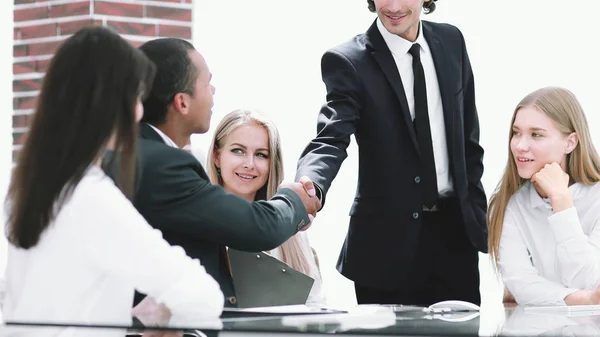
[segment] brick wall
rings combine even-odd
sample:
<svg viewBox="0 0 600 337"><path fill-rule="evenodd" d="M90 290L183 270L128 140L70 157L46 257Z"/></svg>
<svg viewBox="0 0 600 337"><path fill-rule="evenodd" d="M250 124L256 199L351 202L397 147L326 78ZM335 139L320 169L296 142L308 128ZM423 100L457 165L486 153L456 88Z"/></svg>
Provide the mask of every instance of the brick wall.
<svg viewBox="0 0 600 337"><path fill-rule="evenodd" d="M84 26L93 24L111 27L136 46L157 37L176 37L192 40L192 0L14 0L13 97L13 156L22 146L31 118L41 83L49 61L56 49L62 41Z"/></svg>

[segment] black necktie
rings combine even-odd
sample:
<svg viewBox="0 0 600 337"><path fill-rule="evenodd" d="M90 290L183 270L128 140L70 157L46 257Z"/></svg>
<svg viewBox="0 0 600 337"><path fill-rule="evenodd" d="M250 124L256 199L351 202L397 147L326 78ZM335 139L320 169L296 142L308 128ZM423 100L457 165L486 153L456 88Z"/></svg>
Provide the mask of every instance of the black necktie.
<svg viewBox="0 0 600 337"><path fill-rule="evenodd" d="M414 98L415 118L414 122L423 166L421 181L424 186L424 195L423 202L425 206L430 207L436 203L438 196L436 171L433 150L427 100L425 76L420 57L420 45L415 42L409 51L413 58L412 64L414 76Z"/></svg>

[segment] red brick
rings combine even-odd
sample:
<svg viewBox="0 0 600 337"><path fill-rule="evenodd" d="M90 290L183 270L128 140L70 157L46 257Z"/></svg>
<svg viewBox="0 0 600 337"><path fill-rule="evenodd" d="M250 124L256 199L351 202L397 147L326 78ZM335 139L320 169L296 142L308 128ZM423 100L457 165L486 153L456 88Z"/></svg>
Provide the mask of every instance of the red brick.
<svg viewBox="0 0 600 337"><path fill-rule="evenodd" d="M192 28L191 27L187 27L168 25L159 25L159 36L164 37L173 37L185 39L191 39L192 32Z"/></svg>
<svg viewBox="0 0 600 337"><path fill-rule="evenodd" d="M44 19L49 17L49 9L47 5L42 7L37 7L33 8L23 9L14 10L14 21L17 22L33 20Z"/></svg>
<svg viewBox="0 0 600 337"><path fill-rule="evenodd" d="M37 60L36 63L36 68L37 72L43 72L45 73L49 64L51 60L52 59L48 59L44 60Z"/></svg>
<svg viewBox="0 0 600 337"><path fill-rule="evenodd" d="M146 42L138 41L133 41L129 40L127 41L135 47L135 48L139 48L141 45L145 43Z"/></svg>
<svg viewBox="0 0 600 337"><path fill-rule="evenodd" d="M125 22L107 21L107 26L115 29L118 33L122 34L142 36L157 36L156 31L156 25L152 24L148 24Z"/></svg>
<svg viewBox="0 0 600 337"><path fill-rule="evenodd" d="M26 39L46 37L53 36L57 36L56 25L57 24L53 23L51 24L46 24L16 28L19 32L20 39Z"/></svg>
<svg viewBox="0 0 600 337"><path fill-rule="evenodd" d="M25 142L27 137L27 133L26 131L24 132L13 132L13 145L23 145Z"/></svg>
<svg viewBox="0 0 600 337"><path fill-rule="evenodd" d="M21 128L28 127L32 124L31 123L33 116L33 114L25 114L23 115L13 115L12 118L13 124L13 128Z"/></svg>
<svg viewBox="0 0 600 337"><path fill-rule="evenodd" d="M50 12L49 17L54 18L73 16L87 15L90 14L90 7L89 0L85 2L81 2L71 3L60 5L54 5L50 7Z"/></svg>
<svg viewBox="0 0 600 337"><path fill-rule="evenodd" d="M189 9L172 8L168 7L146 6L146 17L165 19L182 21L191 22L192 20L192 11Z"/></svg>
<svg viewBox="0 0 600 337"><path fill-rule="evenodd" d="M15 5L24 4L28 4L33 3L36 1L34 0L15 0L14 3Z"/></svg>
<svg viewBox="0 0 600 337"><path fill-rule="evenodd" d="M152 2L152 1L157 2L161 2L178 3L182 3L185 1L181 0L146 0ZM190 1L192 0L187 0Z"/></svg>
<svg viewBox="0 0 600 337"><path fill-rule="evenodd" d="M13 30L14 34L13 36L13 40L17 40L20 39L19 33L18 29L14 28Z"/></svg>
<svg viewBox="0 0 600 337"><path fill-rule="evenodd" d="M36 61L25 61L27 62L22 62L14 63L13 66L13 74L19 74L36 72Z"/></svg>
<svg viewBox="0 0 600 337"><path fill-rule="evenodd" d="M15 110L28 109L34 109L36 105L36 101L37 97L35 96L32 96L28 97L22 97L14 98L13 101L13 109Z"/></svg>
<svg viewBox="0 0 600 337"><path fill-rule="evenodd" d="M63 41L62 40L60 41L56 41L39 43L29 44L28 47L28 51L27 55L50 55L54 54L57 48L61 45Z"/></svg>
<svg viewBox="0 0 600 337"><path fill-rule="evenodd" d="M13 162L16 162L18 159L21 152L19 151L21 150L13 150L12 153L12 158Z"/></svg>
<svg viewBox="0 0 600 337"><path fill-rule="evenodd" d="M13 48L13 56L16 57L27 56L28 54L28 45L14 45Z"/></svg>
<svg viewBox="0 0 600 337"><path fill-rule="evenodd" d="M111 3L95 1L94 6L94 14L98 14L118 16L133 17L143 17L143 5L135 4Z"/></svg>
<svg viewBox="0 0 600 337"><path fill-rule="evenodd" d="M43 80L44 79L41 78L37 79L30 79L14 80L13 83L13 92L31 91L35 91L40 90Z"/></svg>
<svg viewBox="0 0 600 337"><path fill-rule="evenodd" d="M91 25L93 25L95 20L94 20L90 19L81 20L59 23L58 26L59 35L69 35L73 34L82 28Z"/></svg>

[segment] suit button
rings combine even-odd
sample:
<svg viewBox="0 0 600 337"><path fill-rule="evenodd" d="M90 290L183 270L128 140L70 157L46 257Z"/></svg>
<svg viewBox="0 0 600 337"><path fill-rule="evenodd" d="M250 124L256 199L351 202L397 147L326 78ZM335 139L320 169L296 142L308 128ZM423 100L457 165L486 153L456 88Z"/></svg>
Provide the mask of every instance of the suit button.
<svg viewBox="0 0 600 337"><path fill-rule="evenodd" d="M228 302L233 305L235 305L237 302L237 300L235 296L232 296L228 298Z"/></svg>
<svg viewBox="0 0 600 337"><path fill-rule="evenodd" d="M419 213L418 212L414 212L416 213L413 213L413 218L416 219L419 217Z"/></svg>
<svg viewBox="0 0 600 337"><path fill-rule="evenodd" d="M419 176L417 176L414 178L414 182L417 184L419 184L421 180Z"/></svg>

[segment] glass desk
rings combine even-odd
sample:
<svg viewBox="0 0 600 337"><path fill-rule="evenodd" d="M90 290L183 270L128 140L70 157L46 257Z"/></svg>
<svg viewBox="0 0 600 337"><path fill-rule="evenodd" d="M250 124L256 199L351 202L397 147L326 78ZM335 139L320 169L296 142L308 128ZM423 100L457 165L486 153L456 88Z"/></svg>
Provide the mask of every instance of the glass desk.
<svg viewBox="0 0 600 337"><path fill-rule="evenodd" d="M240 313L225 316L214 322L200 322L168 327L151 334L149 330L144 328L97 326L76 326L68 325L72 331L81 333L72 336L143 336L160 336L166 337L177 336L194 337L205 336L231 337L254 336L314 336L334 334L342 334L346 336L525 336L600 336L600 314L596 313L591 315L581 314L576 315L561 313L532 313L519 306L508 306L497 310L487 310L483 306L480 313L434 315L412 312L395 312L388 310L351 311L346 313L300 314L274 314L248 315ZM64 326L58 327L46 324L36 325L18 325L6 323L0 331L0 336L36 336L51 335Z"/></svg>

